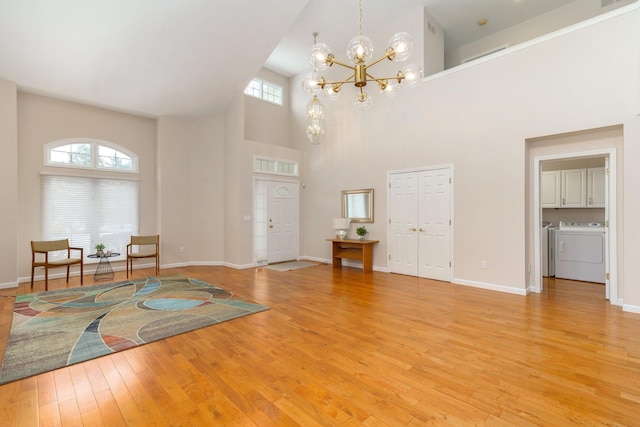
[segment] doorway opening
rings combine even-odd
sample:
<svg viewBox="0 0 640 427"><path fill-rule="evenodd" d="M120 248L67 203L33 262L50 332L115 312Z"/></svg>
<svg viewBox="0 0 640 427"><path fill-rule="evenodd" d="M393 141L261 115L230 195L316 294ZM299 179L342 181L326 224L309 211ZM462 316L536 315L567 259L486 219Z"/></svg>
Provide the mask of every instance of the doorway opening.
<svg viewBox="0 0 640 427"><path fill-rule="evenodd" d="M532 291L539 293L545 289L545 277L554 277L559 266L570 269L572 276L564 278L605 283L605 297L613 304L618 304L616 268L616 148L599 149L537 156L533 160L533 197L534 273ZM583 240L595 243L595 246L580 247L580 256L593 259L572 259L563 251L571 245L580 246ZM594 226L590 231L581 225ZM554 188L562 193L554 193Z"/></svg>

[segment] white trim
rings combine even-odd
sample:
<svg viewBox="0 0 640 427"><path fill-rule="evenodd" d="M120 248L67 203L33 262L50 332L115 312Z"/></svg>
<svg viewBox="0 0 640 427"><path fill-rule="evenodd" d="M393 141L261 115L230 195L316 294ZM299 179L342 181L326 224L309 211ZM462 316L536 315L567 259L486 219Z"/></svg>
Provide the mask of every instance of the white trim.
<svg viewBox="0 0 640 427"><path fill-rule="evenodd" d="M126 181L139 181L139 176L128 176L119 174L112 171L106 171L105 170L106 174L102 174L97 170L92 170L99 173L89 173L85 172L89 169L82 169L82 172L76 173L71 172L70 170L75 168L69 168L66 170L51 170L41 171L40 174L42 176L55 176L74 177L81 178L104 179L108 179Z"/></svg>
<svg viewBox="0 0 640 427"><path fill-rule="evenodd" d="M19 286L19 282L7 282L5 283L0 283L0 289L7 289L16 288ZM6 296L10 298L16 298L13 296Z"/></svg>
<svg viewBox="0 0 640 427"><path fill-rule="evenodd" d="M491 49L470 57L466 58L462 60L462 64L480 59L480 58L499 52L508 48L509 46L508 44L504 44L504 45Z"/></svg>
<svg viewBox="0 0 640 427"><path fill-rule="evenodd" d="M237 269L247 269L257 267L256 265L252 264L234 264L226 262L225 261L222 265L226 267Z"/></svg>
<svg viewBox="0 0 640 427"><path fill-rule="evenodd" d="M618 299L617 260L617 208L616 153L615 147L606 149L539 156L534 158L533 173L533 197L534 253L534 269L533 284L528 285L532 292L540 293L542 288L541 243L541 219L542 209L540 203L540 188L541 162L551 160L581 158L600 156L608 156L609 160L608 192L609 196L605 207L609 221L609 226L607 232L607 242L609 253L609 263L605 267L609 275L609 280L605 282L608 289L609 300L611 305L622 305Z"/></svg>
<svg viewBox="0 0 640 427"><path fill-rule="evenodd" d="M505 286L482 282L468 280L456 278L455 277L452 283L459 285L467 286L494 291L519 295L526 296L527 294L527 290L522 288L518 288Z"/></svg>
<svg viewBox="0 0 640 427"><path fill-rule="evenodd" d="M623 304L625 305L622 305L622 310L626 312L635 313L640 314L640 306L627 304Z"/></svg>

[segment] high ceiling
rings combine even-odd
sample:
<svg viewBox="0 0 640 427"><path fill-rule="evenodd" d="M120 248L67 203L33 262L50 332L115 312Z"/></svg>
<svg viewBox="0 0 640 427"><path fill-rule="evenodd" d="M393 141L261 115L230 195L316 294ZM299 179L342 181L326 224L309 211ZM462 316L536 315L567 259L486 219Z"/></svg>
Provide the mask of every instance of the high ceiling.
<svg viewBox="0 0 640 427"><path fill-rule="evenodd" d="M233 97L240 92L263 65L286 76L290 76L308 69L307 60L314 30L321 33L325 42L341 47L357 32L357 0L142 0L0 0L0 78L15 82L21 90L152 117L168 115L196 118L225 108ZM574 1L566 0L363 0L363 33L423 5L445 29L446 46L459 45ZM483 17L489 21L481 28L476 22Z"/></svg>

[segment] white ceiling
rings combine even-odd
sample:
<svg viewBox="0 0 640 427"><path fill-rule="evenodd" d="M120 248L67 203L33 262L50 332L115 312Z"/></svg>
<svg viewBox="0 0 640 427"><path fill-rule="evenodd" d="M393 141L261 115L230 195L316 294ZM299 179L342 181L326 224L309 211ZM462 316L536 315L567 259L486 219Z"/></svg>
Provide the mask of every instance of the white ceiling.
<svg viewBox="0 0 640 427"><path fill-rule="evenodd" d="M0 0L0 78L15 82L22 90L148 116L170 115L194 118L224 109L233 97L240 92L263 65L286 76L290 76L308 69L307 61L314 31L319 32L328 44L345 45L357 32L357 0L125 0ZM462 44L573 1L568 0L363 0L363 32L424 5L445 30L447 46ZM488 24L480 28L476 22L482 18L488 19Z"/></svg>

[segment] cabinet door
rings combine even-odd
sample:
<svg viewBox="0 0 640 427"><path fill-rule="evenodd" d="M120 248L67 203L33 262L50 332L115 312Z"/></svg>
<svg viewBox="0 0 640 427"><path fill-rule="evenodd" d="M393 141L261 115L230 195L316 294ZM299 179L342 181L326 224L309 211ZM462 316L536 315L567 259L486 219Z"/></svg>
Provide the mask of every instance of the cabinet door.
<svg viewBox="0 0 640 427"><path fill-rule="evenodd" d="M605 167L599 168L589 168L587 171L587 207L605 207Z"/></svg>
<svg viewBox="0 0 640 427"><path fill-rule="evenodd" d="M542 208L554 208L561 207L561 171L545 171L541 173L541 204Z"/></svg>
<svg viewBox="0 0 640 427"><path fill-rule="evenodd" d="M586 169L574 169L570 170L562 170L562 180L561 184L562 190L562 207L568 208L583 207L587 207L586 198Z"/></svg>

